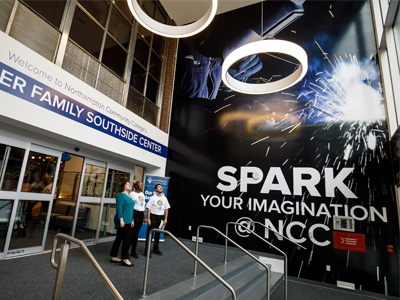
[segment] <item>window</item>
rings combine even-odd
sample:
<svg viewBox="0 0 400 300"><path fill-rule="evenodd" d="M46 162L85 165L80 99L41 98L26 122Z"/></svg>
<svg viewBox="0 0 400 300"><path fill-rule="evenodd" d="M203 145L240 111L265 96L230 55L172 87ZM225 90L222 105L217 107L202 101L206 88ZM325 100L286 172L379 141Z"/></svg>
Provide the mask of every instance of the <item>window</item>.
<svg viewBox="0 0 400 300"><path fill-rule="evenodd" d="M144 179L144 170L145 172L144 168L139 166L135 166L134 173L134 180L141 181L145 180Z"/></svg>
<svg viewBox="0 0 400 300"><path fill-rule="evenodd" d="M4 251L5 241L7 234L10 219L14 201L12 200L0 200L0 253Z"/></svg>
<svg viewBox="0 0 400 300"><path fill-rule="evenodd" d="M51 156L41 153L30 151L28 160L24 176L21 192L44 193L51 194L52 190L57 161L58 157Z"/></svg>
<svg viewBox="0 0 400 300"><path fill-rule="evenodd" d="M394 22L393 26L394 34L396 49L398 60L399 68L400 66L400 8L398 8Z"/></svg>
<svg viewBox="0 0 400 300"><path fill-rule="evenodd" d="M57 28L60 28L61 23L66 3L67 2L63 0L53 1L46 1L28 0L24 0L25 3L45 19L52 24Z"/></svg>
<svg viewBox="0 0 400 300"><path fill-rule="evenodd" d="M110 169L108 175L107 180L106 193L105 197L108 198L116 198L116 196L120 191L120 186L122 183L130 180L130 174L126 172Z"/></svg>
<svg viewBox="0 0 400 300"><path fill-rule="evenodd" d="M9 248L9 250L41 246L45 229L44 224L45 217L48 211L48 201L18 200L17 209L14 221L14 224L10 224L13 228Z"/></svg>
<svg viewBox="0 0 400 300"><path fill-rule="evenodd" d="M104 167L100 167L88 164L86 164L83 182L81 195L83 196L94 197L101 197L103 189L105 176L105 169Z"/></svg>
<svg viewBox="0 0 400 300"><path fill-rule="evenodd" d="M76 202L78 197L77 198L84 160L83 157L78 156L66 153L63 153L61 159L60 171L59 171L54 199L56 200L72 202Z"/></svg>
<svg viewBox="0 0 400 300"><path fill-rule="evenodd" d="M37 18L39 23L44 23L56 32L50 36L47 29L39 31L45 40L38 40L31 48L50 60L55 58L59 61L57 54L63 54L62 68L120 104L125 103L126 108L157 126L159 115L160 98L164 67L164 56L166 49L167 39L149 31L136 22L129 8L126 0L77 0L73 10L65 10L70 6L70 1L62 0L52 1L18 0L24 3L23 7ZM144 10L152 19L168 25L170 19L159 0L140 1ZM60 29L69 31L69 39L66 45L60 45ZM23 34L31 24L22 14L21 18L26 21L22 27ZM26 34L18 40L26 40L25 44L29 45L31 38L30 34ZM6 11L3 15L7 16L12 7L1 6ZM61 28L62 24L71 24L71 28ZM37 31L40 26L35 23L33 28ZM132 34L137 27L136 35ZM8 25L0 23L0 27ZM66 51L61 51L64 46ZM128 65L133 67L127 69Z"/></svg>
<svg viewBox="0 0 400 300"><path fill-rule="evenodd" d="M166 42L166 38L152 33L139 24L134 53L134 59L132 67L127 103L126 107L153 124L157 126L158 112L159 112L158 101L162 83L163 60ZM168 16L158 0L140 1L143 10L153 19L164 24L168 24Z"/></svg>
<svg viewBox="0 0 400 300"><path fill-rule="evenodd" d="M103 32L101 28L87 15L84 12L81 8L77 7L76 8L71 28L69 37L82 47L88 52L96 58L99 58L101 45L103 36Z"/></svg>
<svg viewBox="0 0 400 300"><path fill-rule="evenodd" d="M112 71L118 76L123 79L128 55L132 28L133 24L133 20L132 16L124 16L127 12L125 7L119 0L117 3L105 1L78 1L73 18L69 37Z"/></svg>
<svg viewBox="0 0 400 300"><path fill-rule="evenodd" d="M107 19L108 5L106 1L84 1L81 0L77 2L93 17L104 27L106 24Z"/></svg>
<svg viewBox="0 0 400 300"><path fill-rule="evenodd" d="M21 172L21 169L25 152L24 149L14 147L2 144L0 144L0 190L5 191L16 191Z"/></svg>
<svg viewBox="0 0 400 300"><path fill-rule="evenodd" d="M116 231L114 223L114 217L116 213L116 205L114 204L104 204L101 219L100 233L99 236L101 238L112 236L116 234Z"/></svg>
<svg viewBox="0 0 400 300"><path fill-rule="evenodd" d="M131 79L130 83L132 87L133 87L139 92L142 94L144 93L145 82L146 78L146 72L145 68L138 63L139 62L134 61L133 64L132 68Z"/></svg>

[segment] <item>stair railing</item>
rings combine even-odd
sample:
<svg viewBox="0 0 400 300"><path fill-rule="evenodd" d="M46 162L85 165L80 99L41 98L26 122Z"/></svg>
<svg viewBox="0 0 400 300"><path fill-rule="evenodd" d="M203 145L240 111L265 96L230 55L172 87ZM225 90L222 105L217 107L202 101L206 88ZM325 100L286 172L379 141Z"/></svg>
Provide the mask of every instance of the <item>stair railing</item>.
<svg viewBox="0 0 400 300"><path fill-rule="evenodd" d="M226 236L228 236L228 228L230 224L237 225L238 225L245 229L248 233L253 235L280 253L284 256L284 299L287 300L287 295L288 277L287 272L288 262L286 253L268 241L252 231L241 223L233 222L228 222L226 225ZM288 240L289 241L306 250L306 248L295 242L289 239L277 232L271 229L260 222L254 221L248 223L253 224L259 224ZM225 263L227 260L227 240L225 240Z"/></svg>
<svg viewBox="0 0 400 300"><path fill-rule="evenodd" d="M57 300L61 298L61 294L65 272L69 248L68 240L80 246L84 251L88 257L90 261L94 266L101 277L105 282L107 286L110 290L116 299L123 300L123 298L102 269L88 249L84 243L80 240L65 234L61 233L57 233L54 238L54 241L51 256L51 265L57 270L55 283L53 293L53 300ZM65 243L61 245L60 255L58 265L55 261L55 255L59 238L65 239Z"/></svg>
<svg viewBox="0 0 400 300"><path fill-rule="evenodd" d="M284 299L287 300L287 255L281 250L272 244L270 243L260 236L252 231L251 231L246 227L243 224L235 222L228 222L226 225L226 234L228 237L228 226L231 224L238 225L242 227L249 233L255 236L259 239L273 248L284 256L284 282L285 280L284 289ZM227 260L227 242L225 242L225 260ZM269 300L269 294L268 296L267 300L268 298Z"/></svg>
<svg viewBox="0 0 400 300"><path fill-rule="evenodd" d="M266 269L267 279L266 283L267 287L266 290L267 296L267 300L271 299L270 298L269 292L270 288L270 278L271 276L269 267L260 260L253 255L235 242L226 235L214 227L206 225L200 225L197 227L196 246L195 253L196 257L198 255L199 239L199 233L201 228L205 228L213 230L216 232L226 240L224 241L228 241L230 242L238 248L260 264ZM194 276L196 276L197 270L197 261L195 261L194 264ZM224 263L227 263L226 259Z"/></svg>
<svg viewBox="0 0 400 300"><path fill-rule="evenodd" d="M218 280L231 292L233 300L236 300L236 294L233 288L221 277L206 264L197 256L197 251L195 255L192 251L191 251L172 234L168 231L160 229L155 228L150 231L150 236L152 236L153 232L157 232L169 235L174 241L190 255L194 258L196 263L198 262L212 275ZM142 297L147 297L146 291L147 283L148 272L151 243L151 239L148 239L147 244L147 248L145 268L143 288ZM196 274L193 275L196 276Z"/></svg>

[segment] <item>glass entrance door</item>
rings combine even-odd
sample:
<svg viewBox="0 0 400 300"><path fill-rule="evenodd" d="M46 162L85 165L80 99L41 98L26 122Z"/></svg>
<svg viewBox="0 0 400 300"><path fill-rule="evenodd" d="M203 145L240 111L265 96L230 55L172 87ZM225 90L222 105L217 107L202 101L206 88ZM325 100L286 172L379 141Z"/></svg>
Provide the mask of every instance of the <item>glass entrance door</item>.
<svg viewBox="0 0 400 300"><path fill-rule="evenodd" d="M11 222L12 214L16 205L17 191L21 176L21 171L26 151L27 143L20 143L2 138L2 143L0 143L0 257L1 259L5 257L7 252L11 234L13 229L13 223Z"/></svg>
<svg viewBox="0 0 400 300"><path fill-rule="evenodd" d="M121 184L127 181L131 181L132 175L132 170L128 168L119 165L107 164L107 177L105 194L103 199L101 213L101 219L100 228L98 234L97 239L103 242L109 241L113 239L116 233L114 222L114 217L116 213L116 195L121 191L119 191Z"/></svg>
<svg viewBox="0 0 400 300"><path fill-rule="evenodd" d="M72 235L72 232L77 204L83 169L84 159L83 157L63 152L61 156L60 170L56 182L56 186L50 211L48 224L47 226L48 230L45 248L47 250L52 249L54 237L58 232L64 233L68 235Z"/></svg>
<svg viewBox="0 0 400 300"><path fill-rule="evenodd" d="M55 189L53 185L54 178L57 176L59 163L61 152L35 145L31 145L25 152L21 175L14 195L13 204L6 243L7 253L7 257L21 254L25 254L43 251L47 229L46 225L49 220L49 209Z"/></svg>
<svg viewBox="0 0 400 300"><path fill-rule="evenodd" d="M100 207L101 209L100 203L105 191L106 163L90 159L85 159L84 172L82 179L80 194L78 198L78 205L79 209L75 212L76 222L74 229L74 236L88 244L91 244L95 242L97 230L99 225Z"/></svg>

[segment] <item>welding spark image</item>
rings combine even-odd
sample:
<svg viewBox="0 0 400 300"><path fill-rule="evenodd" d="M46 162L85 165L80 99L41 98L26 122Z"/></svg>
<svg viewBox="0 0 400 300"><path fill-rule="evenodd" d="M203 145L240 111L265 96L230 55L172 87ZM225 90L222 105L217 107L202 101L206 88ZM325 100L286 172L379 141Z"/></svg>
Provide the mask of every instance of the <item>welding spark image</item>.
<svg viewBox="0 0 400 300"><path fill-rule="evenodd" d="M326 68L315 74L316 79L312 82L309 82L305 88L300 91L300 95L298 99L303 102L306 99L307 112L303 112L307 115L306 123L315 122L348 121L361 120L367 122L372 122L386 118L383 103L383 97L378 75L379 68L372 59L365 59L360 63L355 55L347 54L344 57L335 55L332 62L326 53L321 49L324 55L324 59L328 65Z"/></svg>

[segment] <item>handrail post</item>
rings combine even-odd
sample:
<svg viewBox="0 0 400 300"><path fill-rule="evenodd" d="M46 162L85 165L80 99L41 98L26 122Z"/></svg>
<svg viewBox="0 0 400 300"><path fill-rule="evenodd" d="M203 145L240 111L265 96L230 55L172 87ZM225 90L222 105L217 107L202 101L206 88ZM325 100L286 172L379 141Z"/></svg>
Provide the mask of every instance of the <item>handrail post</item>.
<svg viewBox="0 0 400 300"><path fill-rule="evenodd" d="M65 243L61 245L60 256L56 274L56 278L53 291L53 300L57 300L60 299L62 290L63 283L65 272L68 253L69 249L69 245Z"/></svg>
<svg viewBox="0 0 400 300"><path fill-rule="evenodd" d="M199 240L199 226L197 229L196 238L195 255L198 256ZM197 276L197 260L194 260L194 271L193 276Z"/></svg>
<svg viewBox="0 0 400 300"><path fill-rule="evenodd" d="M66 239L64 245L67 245L67 240L79 245L86 254L98 273L100 275L115 298L122 300L123 298L99 265L84 243L80 240L76 238L61 233L57 233L54 239L52 251L51 256L51 265L57 270L60 266L55 261L55 254L59 237ZM64 262L62 259L65 255L65 261L66 263L66 255L61 254L60 264ZM59 294L62 286L60 287L54 287L60 290L56 292ZM61 278L61 273L63 277L64 272L60 271L60 280ZM57 279L56 283L61 282L62 284L62 279L61 281ZM64 268L65 271L65 265ZM66 246L62 247L63 248Z"/></svg>
<svg viewBox="0 0 400 300"><path fill-rule="evenodd" d="M143 290L141 296L142 297L147 297L146 291L147 285L148 269L149 265L150 251L152 238L154 230L151 230L149 234L150 237L147 237L146 242L147 242L146 253L145 271L144 275Z"/></svg>
<svg viewBox="0 0 400 300"><path fill-rule="evenodd" d="M225 245L224 258L224 262L226 265L227 261L227 251L228 241L229 240L225 239ZM226 224L226 229L225 233L226 231L226 236L228 236L228 224Z"/></svg>

